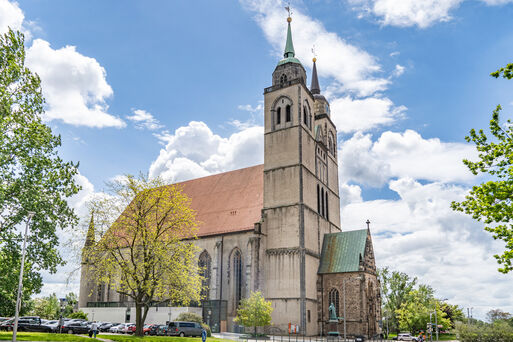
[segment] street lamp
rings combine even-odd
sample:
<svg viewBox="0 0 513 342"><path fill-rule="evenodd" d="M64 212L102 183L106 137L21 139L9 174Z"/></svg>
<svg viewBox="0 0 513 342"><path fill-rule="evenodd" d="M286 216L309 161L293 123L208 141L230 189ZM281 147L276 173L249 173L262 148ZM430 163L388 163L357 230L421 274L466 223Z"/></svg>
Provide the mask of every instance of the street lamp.
<svg viewBox="0 0 513 342"><path fill-rule="evenodd" d="M16 305L15 312L15 319L13 328L13 332L12 341L14 342L16 341L17 329L18 327L19 313L21 305L22 286L24 267L24 263L26 251L26 243L28 232L29 224L32 218L35 214L35 212L29 211L28 213L25 232L23 245L22 252L22 256L18 288Z"/></svg>

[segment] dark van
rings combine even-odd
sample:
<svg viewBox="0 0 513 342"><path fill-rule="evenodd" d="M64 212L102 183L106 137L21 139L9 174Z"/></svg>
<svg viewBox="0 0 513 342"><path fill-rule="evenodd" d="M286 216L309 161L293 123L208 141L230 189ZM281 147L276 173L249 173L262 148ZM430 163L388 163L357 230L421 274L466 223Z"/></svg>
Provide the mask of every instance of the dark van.
<svg viewBox="0 0 513 342"><path fill-rule="evenodd" d="M202 328L200 324L195 322L170 322L168 326L168 336L178 336L182 337L187 336L201 336L202 332Z"/></svg>

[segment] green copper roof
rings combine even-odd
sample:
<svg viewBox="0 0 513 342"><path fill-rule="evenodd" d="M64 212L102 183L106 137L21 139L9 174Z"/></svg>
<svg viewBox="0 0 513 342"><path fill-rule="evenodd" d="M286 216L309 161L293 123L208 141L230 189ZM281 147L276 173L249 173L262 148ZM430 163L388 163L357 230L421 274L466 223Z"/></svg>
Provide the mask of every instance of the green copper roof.
<svg viewBox="0 0 513 342"><path fill-rule="evenodd" d="M291 62L292 63L296 63L301 64L301 63L297 58L293 57L288 57L283 59L278 62L278 65L280 65Z"/></svg>
<svg viewBox="0 0 513 342"><path fill-rule="evenodd" d="M318 274L335 273L354 272L359 270L360 262L360 257L363 261L368 231L365 229L362 230L358 230L334 233L325 235L324 238L320 264Z"/></svg>
<svg viewBox="0 0 513 342"><path fill-rule="evenodd" d="M288 23L288 27L286 44L284 54L284 58L293 57L295 56L295 53L293 45L292 38L290 21L289 19Z"/></svg>

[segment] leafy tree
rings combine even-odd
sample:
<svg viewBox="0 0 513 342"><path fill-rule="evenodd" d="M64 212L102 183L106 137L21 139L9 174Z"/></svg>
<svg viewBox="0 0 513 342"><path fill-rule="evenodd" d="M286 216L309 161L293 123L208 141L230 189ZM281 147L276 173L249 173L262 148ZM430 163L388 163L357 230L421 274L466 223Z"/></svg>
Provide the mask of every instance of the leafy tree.
<svg viewBox="0 0 513 342"><path fill-rule="evenodd" d="M33 304L33 308L31 312L32 315L39 316L42 318L51 320L58 319L60 315L60 303L55 293L47 297L39 298L34 299Z"/></svg>
<svg viewBox="0 0 513 342"><path fill-rule="evenodd" d="M40 80L38 76L25 67L24 37L21 33L10 30L5 34L0 35L0 252L2 281L0 283L0 316L11 315L14 310L20 261L22 234L17 228L25 222L29 210L36 213L31 222L31 232L27 242L27 266L23 292L25 301L31 294L39 292L42 285L40 271L47 270L54 272L63 261L56 248L58 241L56 229L74 225L78 221L73 211L68 205L66 199L80 191L74 180L78 164L63 161L58 155L57 150L61 144L61 138L52 134L51 129L42 122L44 100L42 94Z"/></svg>
<svg viewBox="0 0 513 342"><path fill-rule="evenodd" d="M71 292L66 295L66 304L62 313L63 317L68 317L73 313L78 302L78 298L76 294L72 292Z"/></svg>
<svg viewBox="0 0 513 342"><path fill-rule="evenodd" d="M451 326L450 320L446 316L445 312L442 311L439 301L434 298L434 292L432 288L426 285L419 285L419 288L410 292L408 296L408 300L402 303L400 309L396 310L398 317L400 329L412 332L417 332L421 330L425 330L428 323L435 323L435 309L436 311L436 321L446 329Z"/></svg>
<svg viewBox="0 0 513 342"><path fill-rule="evenodd" d="M513 317L510 313L502 311L503 310L497 309L493 309L489 311L488 311L486 315L487 319L490 323L494 323L498 321L506 321Z"/></svg>
<svg viewBox="0 0 513 342"><path fill-rule="evenodd" d="M442 311L446 314L446 317L450 320L451 326L451 328L455 328L455 323L458 321L462 322L466 320L465 316L461 308L457 305L452 305L444 302L439 304Z"/></svg>
<svg viewBox="0 0 513 342"><path fill-rule="evenodd" d="M417 283L417 277L412 278L408 275L404 273L396 271L390 271L387 267L378 270L378 276L381 284L382 306L383 318L384 316L388 320L389 328L392 331L399 332L400 330L398 315L397 310L401 309L403 303L408 302L411 292Z"/></svg>
<svg viewBox="0 0 513 342"><path fill-rule="evenodd" d="M88 315L81 310L79 310L79 311L71 313L68 317L68 318L75 319L88 319Z"/></svg>
<svg viewBox="0 0 513 342"><path fill-rule="evenodd" d="M267 326L271 324L271 315L273 310L271 301L266 301L260 292L252 292L249 298L245 298L241 300L239 307L237 311L237 315L234 321L239 323L244 326L249 327L254 327L254 333L256 337L257 331L257 327L262 326Z"/></svg>
<svg viewBox="0 0 513 342"><path fill-rule="evenodd" d="M493 238L503 240L505 244L505 250L502 255L494 255L498 262L502 267L498 270L503 273L507 273L513 269L512 261L513 257L513 134L513 126L510 119L502 127L498 116L502 108L499 104L493 112L489 127L491 136L487 136L482 129L477 132L474 128L470 131L470 135L465 137L466 141L475 143L479 156L479 160L475 162L465 159L464 163L474 175L487 174L491 179L477 186L473 186L470 192L462 202L453 202L451 206L454 210L460 211L470 215L475 219L485 223L485 230L493 234ZM490 75L497 78L502 75L503 78L509 79L513 78L513 64L508 64L505 68L501 68Z"/></svg>
<svg viewBox="0 0 513 342"><path fill-rule="evenodd" d="M196 255L198 250L191 241L195 236L197 225L194 212L189 206L191 201L177 186L164 185L160 179L149 179L142 175L137 178L132 176L109 183L111 197L94 206L96 211L105 217L117 217L113 223L109 225L108 230L98 242L83 251L83 256L90 266L90 271L97 283L109 285L120 294L128 296L135 302L136 314L137 335L143 336L142 328L151 304L165 302L187 305L192 301L200 301L201 279Z"/></svg>

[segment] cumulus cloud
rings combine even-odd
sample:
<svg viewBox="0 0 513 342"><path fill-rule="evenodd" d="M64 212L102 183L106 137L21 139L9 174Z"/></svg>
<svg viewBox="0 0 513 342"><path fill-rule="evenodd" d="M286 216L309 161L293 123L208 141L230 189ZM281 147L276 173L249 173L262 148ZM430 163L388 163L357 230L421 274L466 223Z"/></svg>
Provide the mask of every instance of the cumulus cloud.
<svg viewBox="0 0 513 342"><path fill-rule="evenodd" d="M454 200L462 200L468 189L463 187L436 182L423 185L409 177L405 177L389 182L389 189L399 196L399 200L376 200L351 203L342 209L342 227L346 230L363 228L365 219L370 219L376 258L379 267L387 266L420 278L421 282L429 284L437 290L437 295L461 306L472 306L476 309L478 317L483 317L490 308L499 307L510 311L513 307L512 297L503 298L502 293L508 293L513 275L500 275L497 271L498 265L492 256L504 247L483 230L483 226L465 215L452 211L449 204Z"/></svg>
<svg viewBox="0 0 513 342"><path fill-rule="evenodd" d="M46 119L51 120L61 120L66 123L78 126L101 127L115 127L120 128L125 126L125 122L118 117L108 113L108 106L105 100L113 95L113 90L107 82L105 69L93 58L85 56L77 52L75 46L67 46L57 50L53 49L47 41L36 39L27 51L27 65L41 76L43 92L47 102Z"/></svg>
<svg viewBox="0 0 513 342"><path fill-rule="evenodd" d="M407 109L405 106L395 106L393 102L387 97L369 97L361 99L356 99L346 95L345 97L333 98L330 104L332 118L337 128L338 133L348 133L358 131L365 131L392 124L399 119L404 117Z"/></svg>
<svg viewBox="0 0 513 342"><path fill-rule="evenodd" d="M348 0L349 4L353 6L353 9L357 11L359 17L372 16L378 17L379 24L402 27L407 27L416 26L423 29L433 25L439 22L446 22L452 19L450 12L459 7L464 0L403 0L399 1L395 0ZM480 0L488 5L503 5L509 3L513 3L513 0Z"/></svg>
<svg viewBox="0 0 513 342"><path fill-rule="evenodd" d="M11 2L7 0L0 0L0 34L6 33L10 27L13 30L18 30L24 33L26 39L29 39L31 35L30 31L24 26L28 25L31 26L34 24L31 22L24 21L25 17L23 12L20 8L17 2Z"/></svg>
<svg viewBox="0 0 513 342"><path fill-rule="evenodd" d="M134 122L136 128L141 129L155 130L159 129L163 127L155 117L150 113L144 110L134 109L132 111L132 115L125 117L130 121Z"/></svg>
<svg viewBox="0 0 513 342"><path fill-rule="evenodd" d="M186 126L176 129L174 133L161 137L166 143L165 148L161 149L158 158L151 164L149 172L150 177L160 176L170 182L176 182L240 168L255 165L263 162L263 127L259 126L246 127L228 137L222 137L216 134L203 122L192 121Z"/></svg>
<svg viewBox="0 0 513 342"><path fill-rule="evenodd" d="M351 138L340 144L339 155L341 160L340 164L340 178L345 182L352 181L370 186L379 187L385 184L391 177L410 177L429 181L452 182L468 182L475 178L462 163L463 158L475 159L477 157L475 149L470 144L441 142L438 138L425 139L418 133L412 130L407 130L402 133L387 131L382 133L376 142L372 142L370 134L357 133Z"/></svg>

